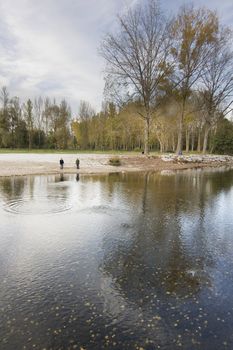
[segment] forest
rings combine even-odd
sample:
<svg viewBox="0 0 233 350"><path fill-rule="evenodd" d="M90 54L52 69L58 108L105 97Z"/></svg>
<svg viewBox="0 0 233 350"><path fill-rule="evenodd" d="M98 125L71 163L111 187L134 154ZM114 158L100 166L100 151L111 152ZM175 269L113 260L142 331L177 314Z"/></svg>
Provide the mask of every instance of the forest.
<svg viewBox="0 0 233 350"><path fill-rule="evenodd" d="M1 102L0 117L0 148L56 149L140 151L146 154L151 151L170 152L198 152L233 153L233 122L232 118L233 92L233 53L232 30L221 23L217 13L206 8L197 8L192 5L182 6L173 18L166 16L156 0L148 0L142 4L135 6L122 15L117 17L117 25L114 33L107 32L99 46L99 53L106 63L105 76L105 84L101 111L96 112L88 101L80 101L78 111L72 111L66 99L58 102L52 97L35 97L22 101L17 97L11 97L7 87L3 86L0 95Z"/></svg>

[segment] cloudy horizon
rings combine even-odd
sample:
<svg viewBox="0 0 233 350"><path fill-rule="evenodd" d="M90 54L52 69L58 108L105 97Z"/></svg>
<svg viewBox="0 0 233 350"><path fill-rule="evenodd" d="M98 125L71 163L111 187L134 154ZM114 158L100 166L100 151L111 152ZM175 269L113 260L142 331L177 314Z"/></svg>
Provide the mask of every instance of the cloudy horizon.
<svg viewBox="0 0 233 350"><path fill-rule="evenodd" d="M33 99L37 96L47 96L60 100L64 97L72 107L73 115L77 114L80 100L88 100L96 110L100 109L103 96L104 83L103 78L104 61L98 54L97 50L104 33L113 29L116 19L116 15L141 0L56 0L43 0L39 2L30 0L9 0L0 2L1 15L0 28L0 45L1 49L0 70L1 87L6 85L11 96L19 96L23 101L27 98ZM222 23L232 27L233 19L233 4L231 0L224 0L220 2L216 0L210 1L199 0L192 3L198 6L205 6L218 11ZM161 3L163 10L173 13L183 4L189 2L179 0L175 2L171 0L166 0Z"/></svg>

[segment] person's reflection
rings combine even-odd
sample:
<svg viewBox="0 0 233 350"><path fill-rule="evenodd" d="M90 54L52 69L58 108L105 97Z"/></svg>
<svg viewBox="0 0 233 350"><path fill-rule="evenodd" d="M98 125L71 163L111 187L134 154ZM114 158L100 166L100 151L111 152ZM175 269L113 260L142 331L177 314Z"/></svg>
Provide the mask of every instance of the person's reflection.
<svg viewBox="0 0 233 350"><path fill-rule="evenodd" d="M77 172L76 179L77 183L80 179L80 177L78 173Z"/></svg>
<svg viewBox="0 0 233 350"><path fill-rule="evenodd" d="M62 173L60 173L60 181L63 182L64 180L64 174Z"/></svg>

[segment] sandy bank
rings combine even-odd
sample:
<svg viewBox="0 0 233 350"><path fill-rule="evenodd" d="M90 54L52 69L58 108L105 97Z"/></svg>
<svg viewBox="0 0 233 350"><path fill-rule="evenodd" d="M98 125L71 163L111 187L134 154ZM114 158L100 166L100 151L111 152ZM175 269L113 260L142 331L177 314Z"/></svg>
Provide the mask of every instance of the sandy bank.
<svg viewBox="0 0 233 350"><path fill-rule="evenodd" d="M176 157L175 155L171 155L152 157L147 157L143 155L120 155L121 163L123 165L116 167L108 164L110 158L114 157L114 155L106 154L62 154L65 164L63 172L68 173L92 174L97 173L123 172L173 170L203 167L216 167L224 165L233 166L233 157L217 156L188 156ZM0 176L32 175L35 174L60 174L59 161L61 154L12 154L0 154ZM80 168L78 171L75 166L75 161L77 157L80 159Z"/></svg>

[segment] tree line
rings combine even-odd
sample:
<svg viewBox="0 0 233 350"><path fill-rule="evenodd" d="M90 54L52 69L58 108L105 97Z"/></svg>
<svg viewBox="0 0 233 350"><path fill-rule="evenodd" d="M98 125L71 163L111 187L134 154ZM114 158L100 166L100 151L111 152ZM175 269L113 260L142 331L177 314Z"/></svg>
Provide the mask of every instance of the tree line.
<svg viewBox="0 0 233 350"><path fill-rule="evenodd" d="M138 102L129 102L120 108L111 102L104 105L101 112L95 113L88 102L82 101L81 104L86 106L86 110L90 113L80 114L78 119L72 121L72 130L75 136L77 148L83 150L102 150L135 151L140 152L144 151L144 120L137 115L141 107ZM233 121L226 118L221 113L218 117L217 124L213 120L213 125L208 134L206 132L206 116L198 111L195 103L199 103L199 96L193 96L189 103L189 111L184 120L184 150L189 153L190 151L224 153L233 154ZM177 122L180 112L179 105L172 99L167 99L161 106L155 118L151 122L149 146L149 151L172 152L176 152L177 142Z"/></svg>
<svg viewBox="0 0 233 350"><path fill-rule="evenodd" d="M25 102L21 103L18 97L11 97L6 87L3 87L0 92L1 107L0 112L0 148L26 148L30 149L35 148L61 149L72 148L73 146L73 138L70 127L71 117L71 110L67 102L63 100L58 104L56 100L52 100L48 97L44 99L40 97L33 100L29 99Z"/></svg>

